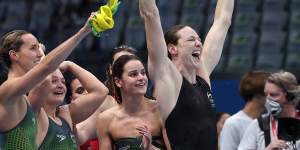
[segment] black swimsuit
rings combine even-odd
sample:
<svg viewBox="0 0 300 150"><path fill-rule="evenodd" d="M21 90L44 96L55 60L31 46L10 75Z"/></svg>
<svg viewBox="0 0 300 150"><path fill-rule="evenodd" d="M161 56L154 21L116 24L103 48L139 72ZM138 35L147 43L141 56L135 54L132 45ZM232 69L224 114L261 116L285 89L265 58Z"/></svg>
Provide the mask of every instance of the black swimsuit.
<svg viewBox="0 0 300 150"><path fill-rule="evenodd" d="M173 150L217 150L217 137L216 128L215 109L214 102L209 85L207 84L205 80L197 76L197 83L193 85L190 83L183 77L182 85L176 105L171 112L168 117L165 123L168 137Z"/></svg>

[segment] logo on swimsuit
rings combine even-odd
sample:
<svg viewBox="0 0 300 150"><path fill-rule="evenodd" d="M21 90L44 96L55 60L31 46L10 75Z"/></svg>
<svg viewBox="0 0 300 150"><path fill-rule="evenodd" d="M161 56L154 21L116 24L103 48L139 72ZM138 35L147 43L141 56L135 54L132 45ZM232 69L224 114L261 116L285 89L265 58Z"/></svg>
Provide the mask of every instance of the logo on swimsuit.
<svg viewBox="0 0 300 150"><path fill-rule="evenodd" d="M212 108L215 108L215 105L214 100L211 93L209 92L207 92L207 97L210 102Z"/></svg>
<svg viewBox="0 0 300 150"><path fill-rule="evenodd" d="M36 123L36 122L35 118L32 118L33 125L37 124Z"/></svg>
<svg viewBox="0 0 300 150"><path fill-rule="evenodd" d="M63 135L56 135L57 138L59 138L59 142L61 142L67 138Z"/></svg>

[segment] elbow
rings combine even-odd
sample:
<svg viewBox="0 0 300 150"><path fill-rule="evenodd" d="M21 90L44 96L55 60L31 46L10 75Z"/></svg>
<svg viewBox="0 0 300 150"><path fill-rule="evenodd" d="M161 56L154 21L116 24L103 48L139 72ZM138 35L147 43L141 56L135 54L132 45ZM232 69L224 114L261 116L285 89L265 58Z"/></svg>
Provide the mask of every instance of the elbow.
<svg viewBox="0 0 300 150"><path fill-rule="evenodd" d="M103 85L102 87L101 85L101 89L97 90L100 92L97 92L96 96L98 100L99 99L101 101L105 99L109 92L108 88Z"/></svg>
<svg viewBox="0 0 300 150"><path fill-rule="evenodd" d="M158 19L160 16L159 17L159 12L157 7L155 7L155 8L147 10L141 10L141 12L140 12L142 17L144 20L148 20L150 21Z"/></svg>
<svg viewBox="0 0 300 150"><path fill-rule="evenodd" d="M55 71L57 68L50 65L46 63L41 63L39 64L40 70L40 72L43 74L47 75Z"/></svg>
<svg viewBox="0 0 300 150"><path fill-rule="evenodd" d="M224 27L227 31L230 27L231 25L231 17L223 17L225 18L221 18L219 19L214 22L214 25L219 25L217 26L221 25L223 29Z"/></svg>
<svg viewBox="0 0 300 150"><path fill-rule="evenodd" d="M223 23L225 27L229 28L230 27L232 22L232 18L230 17L225 19L224 19Z"/></svg>

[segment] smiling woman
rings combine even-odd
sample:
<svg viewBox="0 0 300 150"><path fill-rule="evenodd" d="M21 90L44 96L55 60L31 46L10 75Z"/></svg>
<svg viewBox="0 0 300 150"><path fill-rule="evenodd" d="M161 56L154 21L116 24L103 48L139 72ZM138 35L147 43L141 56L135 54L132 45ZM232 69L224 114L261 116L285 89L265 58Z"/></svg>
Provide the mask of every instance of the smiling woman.
<svg viewBox="0 0 300 150"><path fill-rule="evenodd" d="M112 75L114 82L116 98L120 104L119 105L109 109L98 116L97 123L97 132L99 141L101 141L100 148L110 150L115 149L120 150L125 148L142 150L143 149L148 150L152 148L165 149L170 149L165 130L158 108L157 101L148 98L144 96L147 89L148 80L144 66L138 57L133 55L123 55L116 60L112 67Z"/></svg>
<svg viewBox="0 0 300 150"><path fill-rule="evenodd" d="M33 150L37 149L36 143L37 125L38 121L36 119L44 102L43 96L31 101L26 95L34 88L40 86L42 81L50 74L58 68L60 63L65 60L84 37L88 35L91 31L86 23L76 34L50 52L48 55L43 58L44 54L39 48L39 43L36 37L32 34L23 30L16 30L9 32L2 37L0 41L0 54L1 66L3 64L8 73L7 80L2 83L0 87L0 132L3 136L0 143L0 149L14 149Z"/></svg>

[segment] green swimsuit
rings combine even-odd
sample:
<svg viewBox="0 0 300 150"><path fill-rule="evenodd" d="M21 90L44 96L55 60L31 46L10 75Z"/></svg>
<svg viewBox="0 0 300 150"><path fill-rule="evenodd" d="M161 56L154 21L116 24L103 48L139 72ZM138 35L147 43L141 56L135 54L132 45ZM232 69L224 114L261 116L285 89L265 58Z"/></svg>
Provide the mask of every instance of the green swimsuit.
<svg viewBox="0 0 300 150"><path fill-rule="evenodd" d="M46 136L43 141L39 148L39 150L77 150L77 146L76 144L75 137L72 132L70 127L66 121L62 118L60 117L62 124L63 125L57 125L53 120L48 117L49 123L48 131L47 132Z"/></svg>
<svg viewBox="0 0 300 150"><path fill-rule="evenodd" d="M37 123L34 112L33 111L31 107L30 107L27 102L27 111L25 116L21 122L15 127L12 129L8 131L0 133L0 150L33 150L37 149L35 142L37 131Z"/></svg>
<svg viewBox="0 0 300 150"><path fill-rule="evenodd" d="M118 150L143 150L144 148L142 142L142 137L137 137L135 138L126 138L118 139L118 140L114 142L115 149ZM161 150L165 150L166 149L165 146L162 145L155 141L158 140L159 140L163 137L159 136L153 136L152 139L152 145Z"/></svg>

